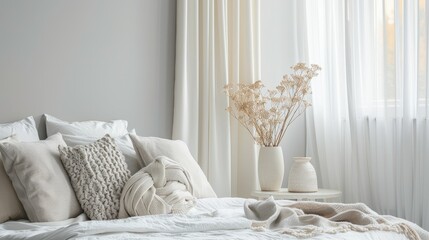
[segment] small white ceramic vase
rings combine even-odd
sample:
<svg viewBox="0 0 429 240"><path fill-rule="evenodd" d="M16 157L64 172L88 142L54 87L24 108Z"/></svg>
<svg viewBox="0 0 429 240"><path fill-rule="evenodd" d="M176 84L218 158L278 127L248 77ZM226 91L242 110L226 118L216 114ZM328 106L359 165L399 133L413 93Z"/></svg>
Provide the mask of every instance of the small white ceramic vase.
<svg viewBox="0 0 429 240"><path fill-rule="evenodd" d="M265 147L261 146L259 153L258 164L258 175L260 186L262 191L280 191L283 180L284 172L284 164L282 148L280 147Z"/></svg>
<svg viewBox="0 0 429 240"><path fill-rule="evenodd" d="M317 175L315 170L313 166L310 162L311 158L309 157L293 157L294 161L289 172L288 181L288 192L317 192L318 190Z"/></svg>

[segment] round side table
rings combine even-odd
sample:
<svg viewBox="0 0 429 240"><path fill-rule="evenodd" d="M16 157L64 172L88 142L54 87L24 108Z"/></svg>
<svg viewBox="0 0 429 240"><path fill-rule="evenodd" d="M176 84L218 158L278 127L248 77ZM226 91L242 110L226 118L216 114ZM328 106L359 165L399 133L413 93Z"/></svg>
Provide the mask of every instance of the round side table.
<svg viewBox="0 0 429 240"><path fill-rule="evenodd" d="M319 188L318 192L306 193L299 193L289 192L287 188L283 188L278 191L265 191L257 190L253 191L251 195L261 200L269 198L272 195L274 199L283 200L294 200L301 201L305 200L326 202L326 200L331 199L341 202L342 192L338 190L327 189L323 189Z"/></svg>

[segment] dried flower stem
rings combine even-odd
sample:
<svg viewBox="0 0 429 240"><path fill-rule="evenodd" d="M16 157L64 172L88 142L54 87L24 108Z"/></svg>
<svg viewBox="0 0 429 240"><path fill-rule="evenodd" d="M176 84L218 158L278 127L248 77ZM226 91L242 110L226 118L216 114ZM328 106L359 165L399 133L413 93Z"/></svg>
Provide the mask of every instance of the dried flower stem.
<svg viewBox="0 0 429 240"><path fill-rule="evenodd" d="M278 146L283 138L288 128L305 110L311 104L305 97L312 92L310 85L312 78L318 75L318 72L321 68L317 65L312 65L308 66L303 63L299 63L291 67L295 73L288 75L284 75L278 86L274 89L269 89L265 90L261 80L251 84L226 84L225 91L230 100L227 110L251 135L256 142L263 146Z"/></svg>

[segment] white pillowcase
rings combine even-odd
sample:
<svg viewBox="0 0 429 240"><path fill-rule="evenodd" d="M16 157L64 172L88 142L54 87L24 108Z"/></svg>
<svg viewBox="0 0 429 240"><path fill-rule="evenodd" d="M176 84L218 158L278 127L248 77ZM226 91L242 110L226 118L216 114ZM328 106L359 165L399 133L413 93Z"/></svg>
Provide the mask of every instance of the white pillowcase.
<svg viewBox="0 0 429 240"><path fill-rule="evenodd" d="M139 156L134 149L133 144L129 135L127 134L122 136L113 138L115 142L124 156L126 164L132 175L138 171L143 167L141 164L141 160ZM98 138L86 136L78 136L68 135L62 134L63 138L68 146L73 147L79 145L87 145L95 142ZM136 134L134 129L130 133Z"/></svg>
<svg viewBox="0 0 429 240"><path fill-rule="evenodd" d="M0 223L10 220L16 220L26 218L26 214L21 203L18 198L14 189L11 181L5 171L3 164L2 154L0 152L0 192L1 190L0 199ZM35 123L34 118L31 116L22 120L10 123L0 124L0 138L2 143L12 141L16 142L19 140L25 142L30 142L39 140L38 132Z"/></svg>
<svg viewBox="0 0 429 240"><path fill-rule="evenodd" d="M9 178L4 169L1 151L0 153L0 192L1 190L0 199L0 223L10 220L17 220L26 218L26 214L24 209L20 201L19 201L15 191ZM3 143L12 141L17 142L15 135L4 139L0 140L0 144Z"/></svg>
<svg viewBox="0 0 429 240"><path fill-rule="evenodd" d="M20 141L29 142L34 141L38 141L39 139L38 131L37 130L34 119L32 116L30 116L22 120L10 123L0 124L0 139L6 138L12 135L15 135L18 139Z"/></svg>
<svg viewBox="0 0 429 240"><path fill-rule="evenodd" d="M189 173L191 182L193 186L193 195L198 198L203 198L216 197L215 193L202 170L195 159L192 156L187 146L183 141L177 140L172 140L153 137L141 137L134 134L129 134L132 140L135 148L142 160L145 167L152 162L159 156L165 156L176 162L185 169Z"/></svg>
<svg viewBox="0 0 429 240"><path fill-rule="evenodd" d="M127 126L128 128L128 122L125 120L115 120L107 122L97 121L68 122L59 119L48 114L44 114L46 119L46 123L47 137L59 132L64 135L84 136L89 137L97 138L97 139L101 138L105 135L108 134L112 137L122 136L128 133Z"/></svg>
<svg viewBox="0 0 429 240"><path fill-rule="evenodd" d="M73 190L68 176L60 160L58 146L66 146L60 134L56 134L44 140L35 142L23 142L9 141L0 144L0 150L3 156L4 168L9 177L30 221L35 222L45 222L65 220L78 215L82 212Z"/></svg>

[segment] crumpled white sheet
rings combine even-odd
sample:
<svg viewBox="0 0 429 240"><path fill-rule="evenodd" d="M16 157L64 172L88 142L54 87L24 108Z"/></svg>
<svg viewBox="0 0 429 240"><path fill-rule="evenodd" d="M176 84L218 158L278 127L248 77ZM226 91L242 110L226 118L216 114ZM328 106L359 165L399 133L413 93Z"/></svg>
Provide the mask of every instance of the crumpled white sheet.
<svg viewBox="0 0 429 240"><path fill-rule="evenodd" d="M0 239L6 239L10 240L19 239L113 239L207 239L297 239L294 237L270 231L263 231L259 232L251 229L251 221L245 218L243 208L244 202L248 199L236 198L206 198L208 199L197 199L197 206L185 215L164 215L146 216L115 220L105 221L85 221L87 216L81 215L74 219L70 219L65 221L52 223L31 223L23 221L17 222L8 222L0 225ZM350 239L383 240L387 239L392 240L406 240L405 236L394 233L372 231L374 232L361 233L353 232L331 235L323 235L312 238L317 240Z"/></svg>

